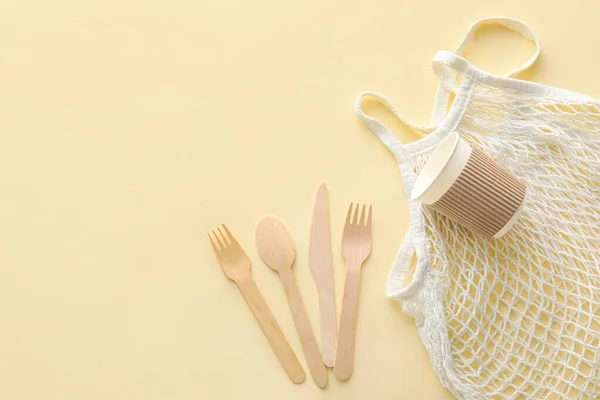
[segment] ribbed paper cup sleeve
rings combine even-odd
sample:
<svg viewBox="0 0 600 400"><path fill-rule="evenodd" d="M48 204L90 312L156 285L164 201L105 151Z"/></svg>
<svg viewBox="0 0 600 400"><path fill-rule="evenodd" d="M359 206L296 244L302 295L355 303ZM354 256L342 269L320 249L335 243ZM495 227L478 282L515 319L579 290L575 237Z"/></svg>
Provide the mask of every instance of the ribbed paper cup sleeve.
<svg viewBox="0 0 600 400"><path fill-rule="evenodd" d="M464 168L454 183L442 197L427 207L431 208L479 234L488 237L501 236L510 222L512 224L522 209L526 195L526 185L500 164L492 159L479 149L473 146L471 154Z"/></svg>

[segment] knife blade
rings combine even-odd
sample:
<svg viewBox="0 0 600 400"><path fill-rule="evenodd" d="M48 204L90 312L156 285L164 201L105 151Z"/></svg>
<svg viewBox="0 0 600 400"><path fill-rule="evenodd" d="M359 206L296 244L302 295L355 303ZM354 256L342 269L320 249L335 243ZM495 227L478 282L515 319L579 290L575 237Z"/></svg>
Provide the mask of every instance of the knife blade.
<svg viewBox="0 0 600 400"><path fill-rule="evenodd" d="M336 310L332 258L331 246L328 192L326 183L322 183L318 189L314 208L309 241L309 266L313 274L318 294L321 325L321 334L323 361L326 366L334 367L337 341L337 315Z"/></svg>

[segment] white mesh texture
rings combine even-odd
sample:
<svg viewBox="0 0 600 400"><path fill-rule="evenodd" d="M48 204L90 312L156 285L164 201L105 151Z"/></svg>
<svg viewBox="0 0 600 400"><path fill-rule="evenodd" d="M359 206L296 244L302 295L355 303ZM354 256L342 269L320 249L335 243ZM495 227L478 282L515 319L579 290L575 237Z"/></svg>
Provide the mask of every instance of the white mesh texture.
<svg viewBox="0 0 600 400"><path fill-rule="evenodd" d="M516 226L501 239L483 239L425 207L422 214L429 267L419 291L403 299L404 310L416 317L421 336L441 380L460 399L599 399L600 368L600 103L582 96L578 101L559 95L538 95L477 84L456 130L464 139L483 150L526 182L528 186L526 207ZM412 169L419 172L433 148L407 157Z"/></svg>

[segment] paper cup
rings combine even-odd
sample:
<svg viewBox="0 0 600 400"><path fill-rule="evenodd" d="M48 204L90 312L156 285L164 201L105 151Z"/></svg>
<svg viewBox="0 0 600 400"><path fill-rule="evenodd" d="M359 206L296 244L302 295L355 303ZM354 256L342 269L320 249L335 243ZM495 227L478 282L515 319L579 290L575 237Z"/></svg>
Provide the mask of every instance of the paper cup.
<svg viewBox="0 0 600 400"><path fill-rule="evenodd" d="M526 194L526 185L501 165L489 157L478 148L473 148L456 133L451 133L436 149L430 157L417 178L412 190L411 197L421 201L430 208L483 236L498 238L507 233L518 219L524 207Z"/></svg>

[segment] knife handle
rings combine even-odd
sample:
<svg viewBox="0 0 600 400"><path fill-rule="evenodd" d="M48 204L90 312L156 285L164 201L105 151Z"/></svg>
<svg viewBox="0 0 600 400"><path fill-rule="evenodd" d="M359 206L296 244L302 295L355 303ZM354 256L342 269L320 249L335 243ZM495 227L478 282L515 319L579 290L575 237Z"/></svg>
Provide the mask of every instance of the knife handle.
<svg viewBox="0 0 600 400"><path fill-rule="evenodd" d="M336 355L337 337L337 317L335 301L335 294L333 280L333 275L328 279L315 279L319 301L319 309L321 325L321 336L323 359L324 364L328 367L334 367Z"/></svg>

